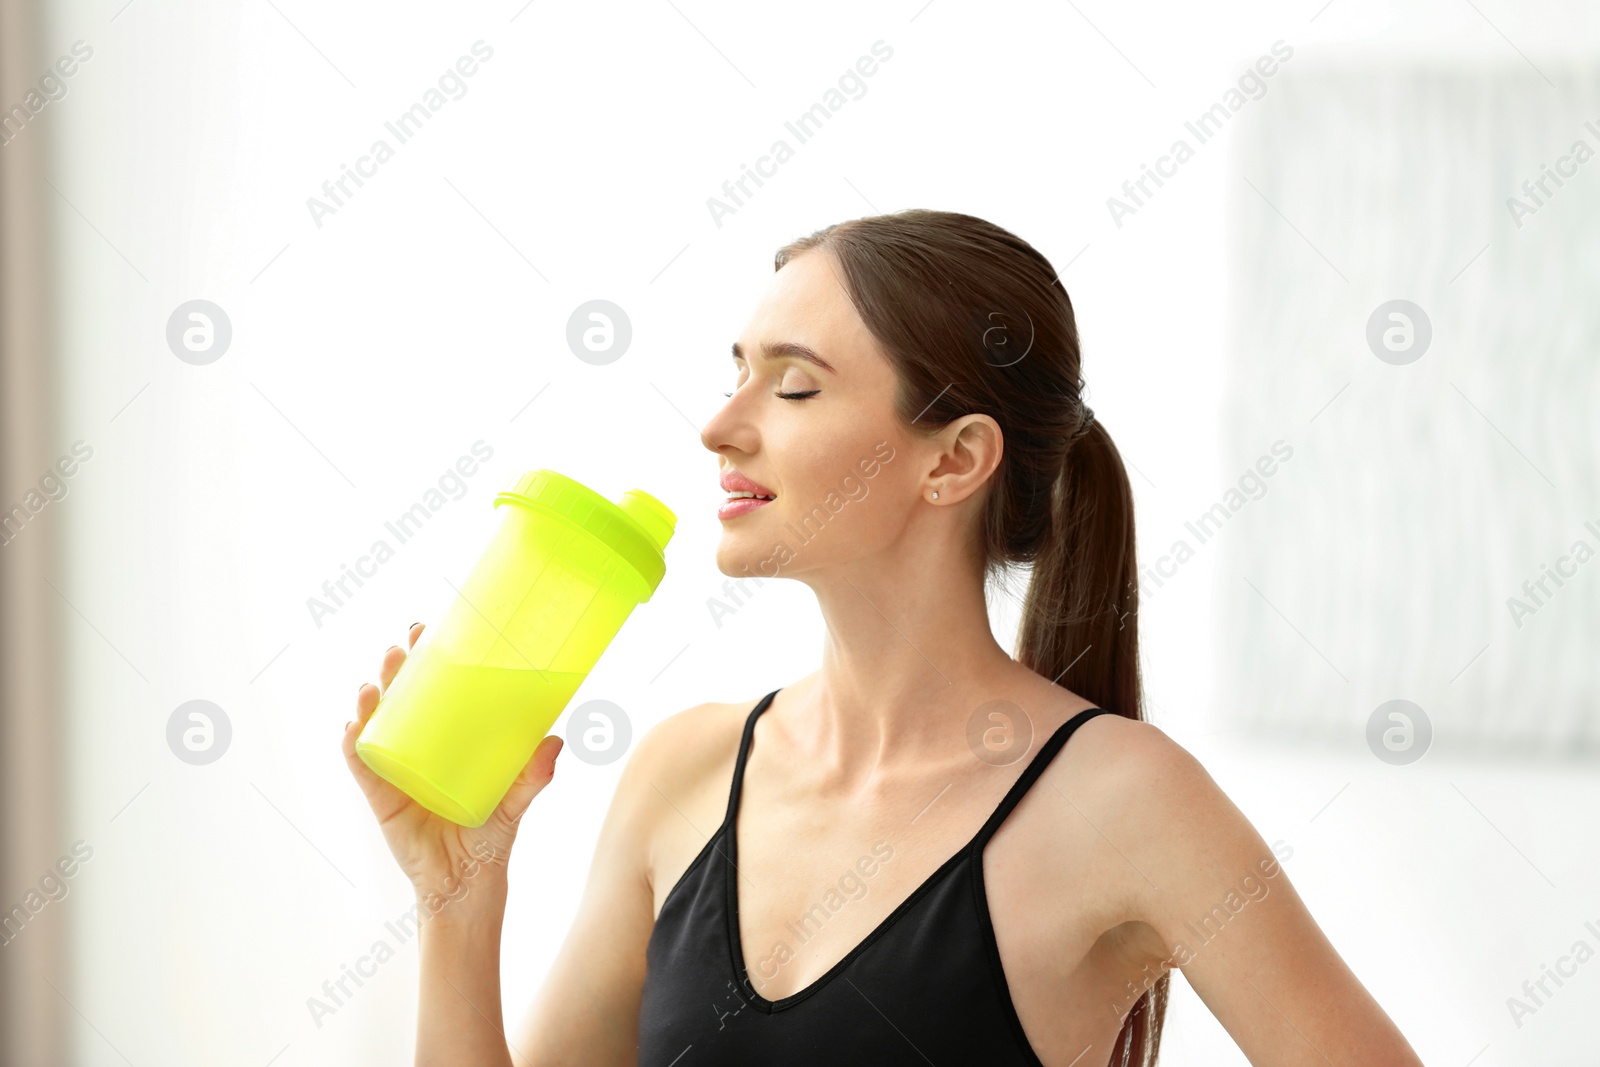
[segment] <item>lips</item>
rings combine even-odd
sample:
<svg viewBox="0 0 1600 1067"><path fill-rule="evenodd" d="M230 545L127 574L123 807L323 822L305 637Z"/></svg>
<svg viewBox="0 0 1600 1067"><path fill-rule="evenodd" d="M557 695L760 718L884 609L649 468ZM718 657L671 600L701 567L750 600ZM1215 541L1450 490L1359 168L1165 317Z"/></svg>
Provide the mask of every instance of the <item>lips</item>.
<svg viewBox="0 0 1600 1067"><path fill-rule="evenodd" d="M758 494L766 496L776 496L775 492L753 481L737 470L730 469L721 473L720 484L723 489L729 492L745 492Z"/></svg>
<svg viewBox="0 0 1600 1067"><path fill-rule="evenodd" d="M730 493L730 497L718 507L718 517L722 520L730 519L758 509L772 502L769 498L777 496L773 491L755 482L736 470L730 470L722 472L720 483L723 489ZM760 494L756 495L735 495L731 494Z"/></svg>

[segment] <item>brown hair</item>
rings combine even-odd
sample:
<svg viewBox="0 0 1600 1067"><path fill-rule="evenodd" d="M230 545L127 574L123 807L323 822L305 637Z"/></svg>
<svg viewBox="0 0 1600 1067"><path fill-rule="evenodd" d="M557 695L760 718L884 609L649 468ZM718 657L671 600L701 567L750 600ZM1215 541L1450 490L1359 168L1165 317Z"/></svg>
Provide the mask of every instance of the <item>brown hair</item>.
<svg viewBox="0 0 1600 1067"><path fill-rule="evenodd" d="M1004 449L975 534L975 550L986 583L1015 564L1031 567L1016 655L1025 666L1114 713L1143 722L1136 621L1137 582L1132 492L1123 462L1107 430L1082 401L1081 356L1072 302L1048 260L1025 241L993 223L965 214L915 209L840 222L786 245L775 255L775 270L812 248L826 251L839 268L855 308L892 363L898 376L897 415L912 431L930 433L970 412L990 415L1003 430ZM1127 1013L1110 1062L1153 1067L1158 1052L1170 979L1164 972Z"/></svg>

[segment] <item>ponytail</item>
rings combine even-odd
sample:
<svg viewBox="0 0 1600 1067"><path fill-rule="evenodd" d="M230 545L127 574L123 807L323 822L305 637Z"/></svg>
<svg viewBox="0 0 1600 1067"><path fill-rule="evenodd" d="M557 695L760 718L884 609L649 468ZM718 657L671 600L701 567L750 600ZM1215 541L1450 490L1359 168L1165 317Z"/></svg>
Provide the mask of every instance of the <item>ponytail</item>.
<svg viewBox="0 0 1600 1067"><path fill-rule="evenodd" d="M1018 659L1033 670L1106 709L1133 719L1143 719L1136 624L1137 578L1132 490L1119 452L1102 422L1090 421L1087 431L1069 447L1052 496L1052 532L1035 553L1018 640Z"/></svg>
<svg viewBox="0 0 1600 1067"><path fill-rule="evenodd" d="M1143 722L1137 631L1137 570L1132 489L1120 454L1106 429L1090 414L1086 431L1068 448L1052 502L1053 534L1035 555L1018 637L1018 660L1032 670L1113 713ZM1171 976L1165 973L1132 1004L1114 1046L1113 1065L1145 1067L1156 1062Z"/></svg>

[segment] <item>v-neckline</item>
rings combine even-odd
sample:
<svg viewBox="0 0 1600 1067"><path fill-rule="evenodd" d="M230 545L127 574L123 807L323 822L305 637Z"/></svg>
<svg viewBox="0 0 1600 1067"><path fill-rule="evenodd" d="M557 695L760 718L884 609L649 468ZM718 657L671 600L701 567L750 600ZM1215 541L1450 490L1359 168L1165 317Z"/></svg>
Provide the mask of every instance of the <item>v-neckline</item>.
<svg viewBox="0 0 1600 1067"><path fill-rule="evenodd" d="M737 872L737 822L742 800L744 773L754 738L754 722L760 715L753 712L748 723L747 740L741 742L743 749L725 823L724 878L730 957L743 999L768 1015L794 1005L818 992L894 925L963 860L971 855L1014 804L1014 795L1028 788L1030 771L1059 734L1090 716L1091 712L1107 713L1103 708L1084 708L1059 725L1039 748L970 840L942 863L864 937L822 975L795 992L773 1002L760 994L749 979L743 952ZM773 690L758 708L763 714L780 690ZM982 880L981 863L976 877Z"/></svg>

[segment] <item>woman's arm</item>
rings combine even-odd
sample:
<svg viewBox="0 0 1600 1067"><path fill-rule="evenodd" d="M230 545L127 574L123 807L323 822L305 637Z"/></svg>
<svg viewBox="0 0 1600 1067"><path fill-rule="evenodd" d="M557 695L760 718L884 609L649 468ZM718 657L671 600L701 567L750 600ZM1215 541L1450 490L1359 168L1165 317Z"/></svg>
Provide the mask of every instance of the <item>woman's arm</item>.
<svg viewBox="0 0 1600 1067"><path fill-rule="evenodd" d="M649 811L638 792L653 746L651 730L630 755L600 830L577 913L513 1043L516 1067L552 1067L574 1065L629 1067L637 1062L637 1025L645 968L645 949L653 924L652 896L646 868Z"/></svg>
<svg viewBox="0 0 1600 1067"><path fill-rule="evenodd" d="M479 1067L508 1067L512 1064L502 1021L499 960L506 891L503 864L488 864L475 878L465 898L448 903L422 925L420 935L420 975L418 1036L415 1063L421 1067L441 1067L446 1064ZM419 914L426 905L419 899Z"/></svg>
<svg viewBox="0 0 1600 1067"><path fill-rule="evenodd" d="M645 733L628 759L600 830L579 911L522 1027L508 1034L502 1018L500 972L502 926L508 897L507 862L513 842L521 836L520 850L541 849L540 822L554 815L548 807L523 820L531 803L552 778L560 739L544 740L489 821L477 829L462 828L431 814L366 767L355 753L354 743L407 656L405 650L391 646L381 662L378 684L360 687L356 716L344 730L343 752L417 898L421 972L416 1063L421 1067L557 1067L561 1065L633 1065L637 1060L637 1030L648 940L655 921L649 862L657 818L683 800L706 761L717 762L716 745L700 744L710 735L699 707L674 715ZM532 867L537 871L550 857L536 854ZM409 633L413 647L423 629L419 623Z"/></svg>
<svg viewBox="0 0 1600 1067"><path fill-rule="evenodd" d="M671 716L645 733L629 756L599 833L578 910L558 953L520 1027L512 1035L515 1067L633 1067L638 1058L638 1024L646 966L646 949L654 924L654 899L649 862L657 822L665 812L671 818L698 761L684 745L705 735L698 707Z"/></svg>
<svg viewBox="0 0 1600 1067"><path fill-rule="evenodd" d="M1136 911L1164 943L1166 955L1257 1067L1327 1067L1328 1063L1422 1067L1413 1049L1327 940L1262 837L1193 756L1151 724L1135 724L1120 737L1112 767L1099 780L1098 808L1107 820L1107 831L1143 874L1132 876Z"/></svg>

